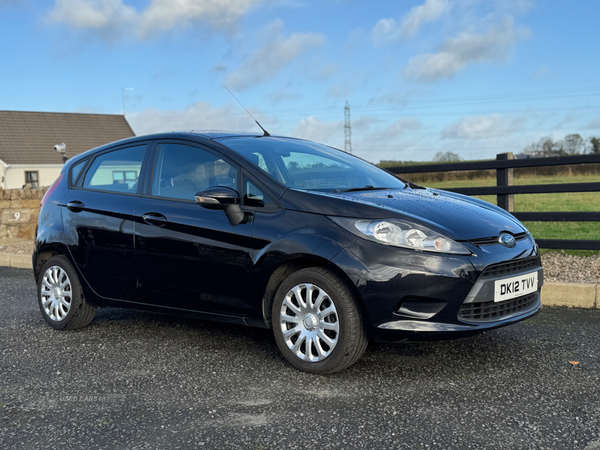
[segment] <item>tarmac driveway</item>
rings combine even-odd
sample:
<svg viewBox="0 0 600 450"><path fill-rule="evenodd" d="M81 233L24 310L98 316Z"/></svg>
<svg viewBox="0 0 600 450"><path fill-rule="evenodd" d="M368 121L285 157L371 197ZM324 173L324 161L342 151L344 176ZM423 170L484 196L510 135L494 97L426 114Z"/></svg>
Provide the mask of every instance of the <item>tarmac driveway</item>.
<svg viewBox="0 0 600 450"><path fill-rule="evenodd" d="M328 376L309 375L291 368L279 354L270 331L115 309L101 309L90 326L79 331L57 332L46 325L38 309L31 270L0 268L0 449L25 448L199 448L216 449L369 448L497 448L600 449L600 310L546 309L527 322L466 339L436 343L396 345L371 344L359 363L344 372Z"/></svg>

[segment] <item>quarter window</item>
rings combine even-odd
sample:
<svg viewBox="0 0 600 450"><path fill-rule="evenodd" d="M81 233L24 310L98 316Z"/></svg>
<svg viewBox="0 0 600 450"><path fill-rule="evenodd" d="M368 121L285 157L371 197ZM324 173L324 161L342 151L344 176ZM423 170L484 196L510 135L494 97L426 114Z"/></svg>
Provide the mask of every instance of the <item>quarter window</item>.
<svg viewBox="0 0 600 450"><path fill-rule="evenodd" d="M157 149L156 164L153 180L152 194L157 196L190 200L194 200L195 193L203 189L214 186L223 186L236 189L238 172L236 168L216 155L195 147L179 144L160 144Z"/></svg>
<svg viewBox="0 0 600 450"><path fill-rule="evenodd" d="M256 207L263 208L263 211L270 212L278 209L276 204L269 196L264 193L262 189L258 187L255 183L244 177L244 191L243 202L245 206Z"/></svg>
<svg viewBox="0 0 600 450"><path fill-rule="evenodd" d="M265 196L261 190L251 181L250 180L246 180L245 186L245 190L247 198L253 200L264 200Z"/></svg>
<svg viewBox="0 0 600 450"><path fill-rule="evenodd" d="M100 155L94 161L85 176L83 187L91 189L129 193L135 193L137 189L138 181L146 148L146 144L142 145L118 150Z"/></svg>
<svg viewBox="0 0 600 450"><path fill-rule="evenodd" d="M75 185L78 179L82 169L84 168L86 163L87 163L87 159L74 165L71 169L71 185Z"/></svg>

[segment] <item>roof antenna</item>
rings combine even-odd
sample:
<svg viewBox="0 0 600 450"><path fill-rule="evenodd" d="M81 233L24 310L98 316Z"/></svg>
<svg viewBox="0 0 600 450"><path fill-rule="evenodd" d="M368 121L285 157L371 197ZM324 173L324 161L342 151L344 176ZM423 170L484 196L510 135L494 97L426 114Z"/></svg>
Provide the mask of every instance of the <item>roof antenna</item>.
<svg viewBox="0 0 600 450"><path fill-rule="evenodd" d="M244 110L245 110L261 129L264 133L264 136L271 136L260 124L254 117L243 105L237 98L227 87L228 86L224 86L225 88L232 96Z"/></svg>

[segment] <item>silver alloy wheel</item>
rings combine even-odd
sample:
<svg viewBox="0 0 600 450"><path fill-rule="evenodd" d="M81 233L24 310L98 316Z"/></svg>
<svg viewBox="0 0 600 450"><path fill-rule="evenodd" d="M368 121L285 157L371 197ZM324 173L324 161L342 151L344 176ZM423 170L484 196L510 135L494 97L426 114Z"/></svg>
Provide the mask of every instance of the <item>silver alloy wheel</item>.
<svg viewBox="0 0 600 450"><path fill-rule="evenodd" d="M66 317L70 310L72 298L72 285L66 272L60 266L51 266L46 271L43 276L41 287L41 299L44 310L48 317L55 321L61 321Z"/></svg>
<svg viewBox="0 0 600 450"><path fill-rule="evenodd" d="M339 319L335 305L328 294L318 286L308 283L303 283L295 286L289 290L283 301L280 312L280 322L282 335L289 349L300 359L311 362L317 362L321 361L331 354L337 344L339 336Z"/></svg>

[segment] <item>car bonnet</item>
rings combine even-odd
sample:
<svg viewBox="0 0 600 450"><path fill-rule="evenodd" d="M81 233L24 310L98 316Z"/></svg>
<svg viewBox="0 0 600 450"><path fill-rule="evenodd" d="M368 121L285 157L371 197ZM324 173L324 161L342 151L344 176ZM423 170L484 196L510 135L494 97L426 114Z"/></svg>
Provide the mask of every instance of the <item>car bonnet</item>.
<svg viewBox="0 0 600 450"><path fill-rule="evenodd" d="M313 201L303 201L298 204L306 205L302 209L311 212L337 216L350 216L360 218L402 218L420 223L457 240L467 240L497 236L504 230L514 234L525 232L524 227L512 216L494 205L458 194L432 189L406 189L401 190L392 189L350 192L295 191L307 195L314 196ZM289 197L296 197L288 190ZM325 201L325 198L338 201ZM347 202L354 203L353 208ZM364 209L358 206L364 205Z"/></svg>

